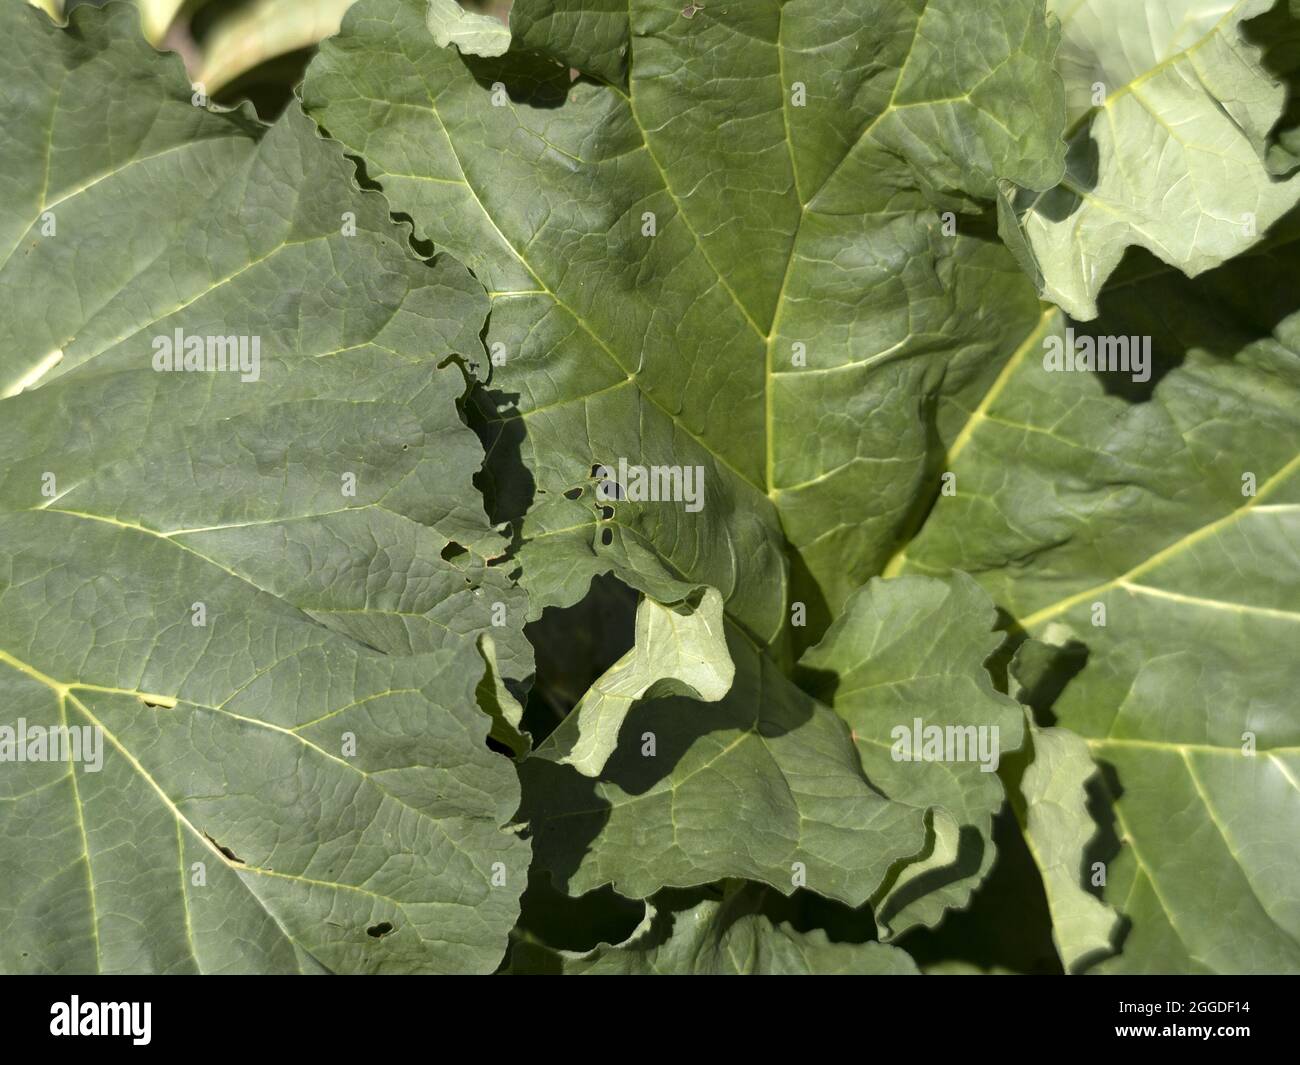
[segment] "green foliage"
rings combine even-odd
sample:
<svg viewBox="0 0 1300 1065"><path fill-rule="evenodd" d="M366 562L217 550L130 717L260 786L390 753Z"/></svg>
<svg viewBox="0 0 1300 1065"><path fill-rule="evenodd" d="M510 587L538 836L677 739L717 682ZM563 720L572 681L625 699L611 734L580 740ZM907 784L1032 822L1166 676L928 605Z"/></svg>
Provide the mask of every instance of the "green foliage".
<svg viewBox="0 0 1300 1065"><path fill-rule="evenodd" d="M1294 104L1300 22L1290 0L897 0L515 1L510 27L445 0L241 4L227 11L119 2L70 5L65 27L23 3L0 8L0 120L8 150L0 181L0 278L13 298L0 326L0 970L19 972L472 972L541 973L1300 972L1300 738L1294 648L1300 598L1300 238ZM277 108L229 107L254 74L273 82ZM49 740L75 737L82 749L50 758Z"/></svg>

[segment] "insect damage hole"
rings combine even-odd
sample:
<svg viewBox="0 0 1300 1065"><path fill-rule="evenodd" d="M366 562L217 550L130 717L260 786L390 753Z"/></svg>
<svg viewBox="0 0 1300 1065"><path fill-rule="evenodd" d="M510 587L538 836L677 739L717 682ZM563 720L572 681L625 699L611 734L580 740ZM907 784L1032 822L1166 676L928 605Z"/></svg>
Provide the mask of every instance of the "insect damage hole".
<svg viewBox="0 0 1300 1065"><path fill-rule="evenodd" d="M393 926L390 922L384 921L367 928L367 935L377 939L381 938L389 934L393 931Z"/></svg>
<svg viewBox="0 0 1300 1065"><path fill-rule="evenodd" d="M246 864L243 859L239 858L231 849L222 845L215 840L211 835L204 831L203 834L205 839L229 861L238 864Z"/></svg>
<svg viewBox="0 0 1300 1065"><path fill-rule="evenodd" d="M139 697L144 706L151 709L173 709L177 704L177 698L155 694L146 694L142 693Z"/></svg>

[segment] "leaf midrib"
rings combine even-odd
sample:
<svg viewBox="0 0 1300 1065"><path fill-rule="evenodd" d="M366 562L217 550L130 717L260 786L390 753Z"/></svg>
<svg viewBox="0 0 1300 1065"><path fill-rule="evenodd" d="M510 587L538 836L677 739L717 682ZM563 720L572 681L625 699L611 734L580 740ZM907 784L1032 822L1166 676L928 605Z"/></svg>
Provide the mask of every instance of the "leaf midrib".
<svg viewBox="0 0 1300 1065"><path fill-rule="evenodd" d="M584 75L626 102L643 149L658 174L662 188L670 198L692 238L695 247L757 339L764 344L764 403L765 471L762 483L742 473L640 384L636 372L629 372L608 342L549 285L512 239L508 238L479 195L469 177L456 143L432 93L426 90L427 108L437 121L461 176L457 183L467 190L484 218L516 260L542 288L528 295L545 295L568 314L618 368L646 399L722 466L775 503L782 490L775 482L774 411L775 371L772 345L777 337L799 238L810 204L878 125L902 107L929 105L940 101L920 101L899 105L895 100L930 3L925 0L914 24L912 40L900 64L888 104L861 130L807 201L801 196L787 112L784 84L779 87L786 148L789 156L795 197L800 206L799 219L791 235L784 274L767 332L757 324L723 272L713 260L654 150L636 108L633 73L635 36L631 31L630 0L628 10L627 90L599 75L584 70ZM776 42L779 80L784 81L784 51L779 20ZM393 101L377 100L357 90L358 98L391 106ZM587 395L550 404L556 406L571 402L585 402ZM488 293L494 304L499 296L509 296L515 293Z"/></svg>
<svg viewBox="0 0 1300 1065"><path fill-rule="evenodd" d="M1019 624L1026 631L1047 621L1081 602L1121 585L1175 557L1202 540L1214 535L1222 528L1229 526L1251 512L1254 507L1300 468L1300 454L1297 454L1262 485L1244 506L1239 507L1211 522L1200 526L1167 545L1124 573L1047 606L1022 619Z"/></svg>
<svg viewBox="0 0 1300 1065"><path fill-rule="evenodd" d="M597 344L618 370L625 374L627 382L637 384L637 392L646 399L679 429L699 445L713 460L759 492L766 494L762 485L738 470L685 424L680 417L672 412L638 382L636 371L629 372L609 345L574 308L561 298L541 276L522 252L506 235L480 197L466 170L449 129L437 107L433 97L429 96L428 110L437 120L461 175L460 183L467 190L484 218L518 262L542 288L542 292L569 315L578 326ZM582 397L575 397L578 402L586 399ZM390 102L376 100L379 104Z"/></svg>
<svg viewBox="0 0 1300 1065"><path fill-rule="evenodd" d="M1205 46L1208 41L1222 34L1225 25L1248 0L1237 0L1220 20L1207 30L1202 37L1187 47L1170 55L1108 95L1101 105L1094 106L1077 118L1065 132L1064 138L1068 144L1080 133L1085 123L1090 124L1092 119L1111 108L1113 101L1151 80L1183 58L1192 55ZM1073 14L1088 1L1081 0L1069 14ZM1150 108L1138 97L1150 113ZM1066 20L1062 19L1062 26Z"/></svg>

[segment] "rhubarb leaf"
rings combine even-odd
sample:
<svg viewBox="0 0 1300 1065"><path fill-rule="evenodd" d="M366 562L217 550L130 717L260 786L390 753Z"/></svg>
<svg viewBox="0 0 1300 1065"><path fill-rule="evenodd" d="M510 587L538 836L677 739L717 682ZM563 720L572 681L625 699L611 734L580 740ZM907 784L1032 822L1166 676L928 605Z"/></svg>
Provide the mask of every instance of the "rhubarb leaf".
<svg viewBox="0 0 1300 1065"><path fill-rule="evenodd" d="M0 282L15 295L0 325L0 793L5 812L0 841L0 969L10 972L490 972L502 957L527 875L529 846L507 827L520 795L511 762L486 748L490 720L477 706L481 635L493 633L503 674L522 680L532 669L521 631L527 601L490 562L507 546L489 526L472 481L483 451L457 410L467 384L457 359L479 366L486 300L467 270L447 257L419 262L380 196L357 189L352 164L294 107L269 128L243 110L217 113L194 105L179 59L152 51L130 6L75 7L65 31L23 5L0 6L5 211L0 222ZM85 744L80 761L29 759L36 730L68 725ZM178 333L192 362L159 360ZM249 357L237 370L219 368L221 358Z"/></svg>
<svg viewBox="0 0 1300 1065"><path fill-rule="evenodd" d="M1082 321L1097 316L1097 296L1129 246L1141 247L1193 277L1250 248L1300 197L1300 177L1276 178L1266 161L1268 136L1283 113L1287 91L1262 61L1262 48L1247 37L1242 23L1269 11L1278 0L1048 0L1063 27L1058 65L1065 83L1070 127L1066 178L1050 192L1021 190L1003 201L1003 228L1047 298Z"/></svg>
<svg viewBox="0 0 1300 1065"><path fill-rule="evenodd" d="M994 0L975 9L964 0L882 0L843 9L810 2L707 5L688 18L677 0L634 0L629 10L567 0L519 0L511 15L523 39L500 61L461 56L424 33L422 0L361 0L311 65L302 92L307 111L357 156L418 233L463 259L488 286L493 304L487 340L495 359L487 417L496 501L505 517L522 518L521 568L535 608L575 603L596 573L611 571L664 602L675 596L649 583L670 578L721 590L729 617L765 646L785 641L790 540L799 595L822 627L911 531L922 485L965 394L996 376L998 359L1032 328L1039 311L1009 256L961 212L994 200L999 178L1048 189L1062 174L1064 95L1051 63L1056 39L1034 0ZM619 462L703 472L703 506L595 497L590 471Z"/></svg>
<svg viewBox="0 0 1300 1065"><path fill-rule="evenodd" d="M1026 349L976 409L949 461L959 487L955 496L941 496L927 525L907 552L904 568L936 574L958 566L973 574L1023 631L1058 649L1066 668L1030 700L1037 713L1082 737L1101 770L1119 852L1106 855L1104 901L1129 919L1120 954L1099 966L1104 971L1300 972L1300 914L1294 891L1300 869L1300 722L1294 700L1300 528L1300 263L1294 253L1300 220L1294 211L1256 251L1192 281L1146 256L1108 290L1086 335L1125 344L1135 356L1150 342L1149 381L1138 371L1050 372L1041 346ZM1049 319L1044 338L1064 333L1064 322Z"/></svg>
<svg viewBox="0 0 1300 1065"><path fill-rule="evenodd" d="M875 902L878 923L895 936L916 924L935 926L948 908L961 908L993 863L992 819L1006 798L997 771L1001 756L1020 747L1023 713L1010 698L995 691L984 665L1004 640L993 632L995 609L985 593L969 578L958 573L951 582L912 576L886 581L874 580L859 591L819 644L805 653L800 663L803 683L848 722L864 774L877 790L894 801L939 811L933 827L935 851L927 860L908 867ZM925 757L924 734L933 728L943 731L946 743L938 760Z"/></svg>

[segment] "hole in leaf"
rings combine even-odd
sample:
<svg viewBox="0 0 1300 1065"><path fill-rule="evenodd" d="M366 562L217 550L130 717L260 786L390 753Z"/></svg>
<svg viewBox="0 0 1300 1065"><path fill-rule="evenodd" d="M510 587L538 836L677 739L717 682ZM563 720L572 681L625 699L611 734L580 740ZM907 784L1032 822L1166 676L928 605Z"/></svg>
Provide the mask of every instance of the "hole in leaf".
<svg viewBox="0 0 1300 1065"><path fill-rule="evenodd" d="M449 562L459 557L468 553L465 547L453 541L449 541L440 552L442 559Z"/></svg>
<svg viewBox="0 0 1300 1065"><path fill-rule="evenodd" d="M603 545L608 546L612 544L613 538L612 529L606 528L602 530L601 541Z"/></svg>
<svg viewBox="0 0 1300 1065"><path fill-rule="evenodd" d="M620 501L627 498L626 490L619 482L610 478L602 481L598 484L596 494L598 499L605 501Z"/></svg>
<svg viewBox="0 0 1300 1065"><path fill-rule="evenodd" d="M231 849L220 844L208 833L204 832L204 838L228 860L234 863L241 864L246 864L243 859L239 858Z"/></svg>
<svg viewBox="0 0 1300 1065"><path fill-rule="evenodd" d="M393 926L390 922L384 921L367 928L367 934L376 939L381 938L393 931Z"/></svg>
<svg viewBox="0 0 1300 1065"><path fill-rule="evenodd" d="M581 497L583 490L580 486L566 491L563 493L565 498L571 500L576 500Z"/></svg>
<svg viewBox="0 0 1300 1065"><path fill-rule="evenodd" d="M140 700L145 706L151 709L171 709L175 707L177 702L177 698L154 694L140 694Z"/></svg>
<svg viewBox="0 0 1300 1065"><path fill-rule="evenodd" d="M615 513L614 508L611 506L606 505L599 508L600 514L602 520L608 520L613 518Z"/></svg>

